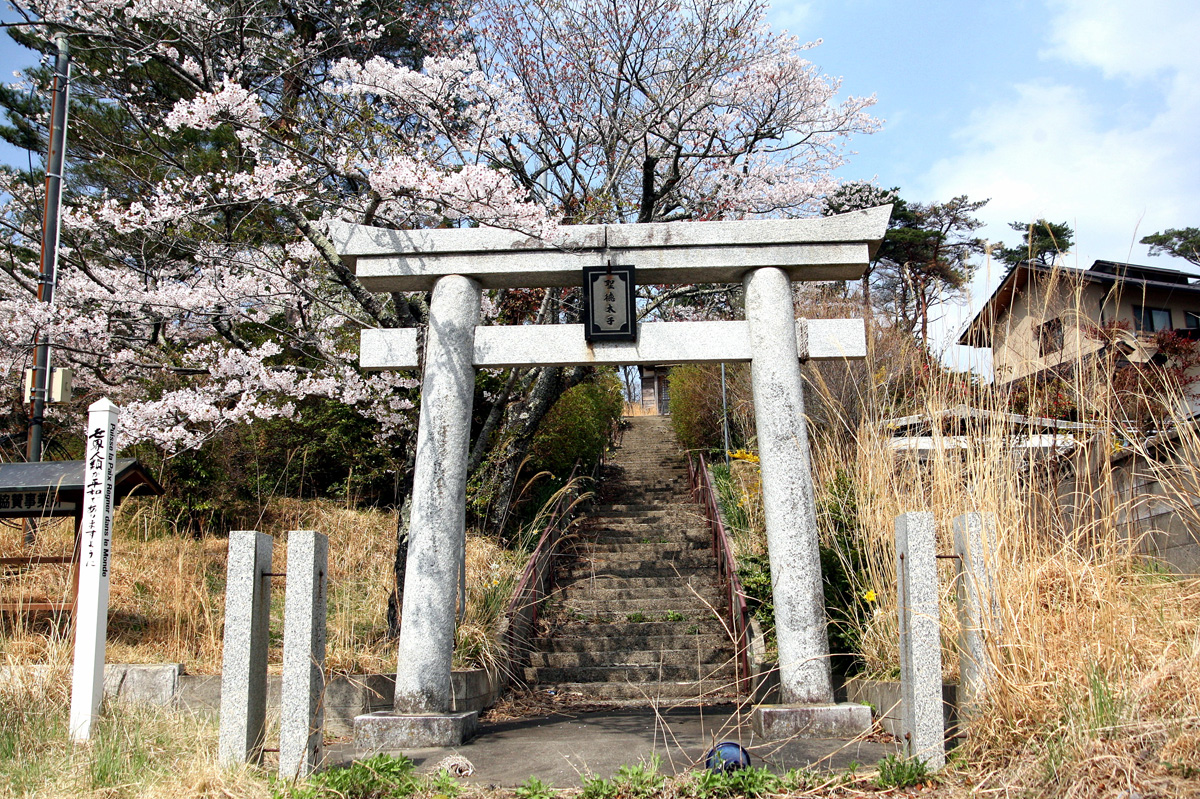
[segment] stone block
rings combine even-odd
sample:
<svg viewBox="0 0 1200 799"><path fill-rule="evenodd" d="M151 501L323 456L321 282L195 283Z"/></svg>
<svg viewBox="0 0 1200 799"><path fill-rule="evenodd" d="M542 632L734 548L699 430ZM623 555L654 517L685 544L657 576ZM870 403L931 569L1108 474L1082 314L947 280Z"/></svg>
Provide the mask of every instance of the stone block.
<svg viewBox="0 0 1200 799"><path fill-rule="evenodd" d="M933 771L945 765L945 731L942 702L941 657L935 536L935 518L931 512L901 514L895 521L895 543L897 555L898 599L902 696L901 711L903 736L908 756L920 759Z"/></svg>
<svg viewBox="0 0 1200 799"><path fill-rule="evenodd" d="M322 533L306 530L288 532L288 559L284 616L283 671L281 683L279 774L284 779L304 778L320 764L322 753L324 714L328 538Z"/></svg>
<svg viewBox="0 0 1200 799"><path fill-rule="evenodd" d="M128 702L168 707L174 706L179 681L184 669L183 664L109 664L105 666L104 679L104 696Z"/></svg>
<svg viewBox="0 0 1200 799"><path fill-rule="evenodd" d="M474 711L448 714L407 714L384 711L357 716L354 722L354 741L359 757L365 757L379 753L400 753L405 749L459 746L474 735L478 726L478 713Z"/></svg>
<svg viewBox="0 0 1200 799"><path fill-rule="evenodd" d="M826 738L847 739L854 738L870 731L872 726L871 711L869 706L851 703L805 705L762 705L755 707L752 713L753 733L766 740L778 740L796 737L801 738Z"/></svg>
<svg viewBox="0 0 1200 799"><path fill-rule="evenodd" d="M956 579L957 603L960 632L958 646L960 662L959 671L964 713L969 713L972 705L980 701L985 694L993 673L990 649L990 639L999 632L999 610L990 571L991 543L994 538L994 521L990 515L971 513L955 517L952 525L957 574Z"/></svg>
<svg viewBox="0 0 1200 799"><path fill-rule="evenodd" d="M220 690L219 762L226 767L260 759L265 733L267 692L266 677L269 634L270 576L273 540L271 536L253 531L232 531L230 535L227 568L223 662Z"/></svg>

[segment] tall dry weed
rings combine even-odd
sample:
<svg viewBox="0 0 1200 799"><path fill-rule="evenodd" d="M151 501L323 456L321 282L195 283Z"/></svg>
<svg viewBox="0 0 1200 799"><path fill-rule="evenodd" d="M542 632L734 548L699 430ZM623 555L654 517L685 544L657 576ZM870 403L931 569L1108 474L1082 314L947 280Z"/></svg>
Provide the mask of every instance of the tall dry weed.
<svg viewBox="0 0 1200 799"><path fill-rule="evenodd" d="M1196 474L1200 461L1200 436L1189 416L1190 388L1164 369L1161 380L1130 381L1081 328L1074 350L1086 356L1074 369L1061 371L1049 390L1036 386L1022 394L989 387L919 360L898 369L895 361L871 364L875 385L860 387L854 424L814 426L814 465L820 503L829 500L832 478L841 472L855 487L857 522L854 542L866 556L861 570L851 574L858 591L876 598L858 630L866 673L893 679L898 673L894 519L904 511L931 511L936 515L938 553L951 553L951 519L966 512L989 513L996 523L987 565L994 581L999 613L990 653L998 668L984 704L967 720L963 762L992 785L1024 786L1037 796L1091 795L1098 784L1116 785L1119 774L1152 785L1200 779L1200 584L1195 575L1175 574L1153 557L1145 536L1157 513L1173 511L1182 526L1200 531ZM953 561L942 560L939 567L944 678L957 678L955 589ZM1007 414L1015 410L1030 416L1069 416L1080 425L1063 431L1057 447L1030 447L1027 433L1055 433L1050 424L1016 425ZM1068 284L1069 291L1043 294L1046 316L1089 319L1078 285ZM916 415L926 418L924 451L897 451L895 418ZM964 405L985 413L966 418L954 410Z"/></svg>

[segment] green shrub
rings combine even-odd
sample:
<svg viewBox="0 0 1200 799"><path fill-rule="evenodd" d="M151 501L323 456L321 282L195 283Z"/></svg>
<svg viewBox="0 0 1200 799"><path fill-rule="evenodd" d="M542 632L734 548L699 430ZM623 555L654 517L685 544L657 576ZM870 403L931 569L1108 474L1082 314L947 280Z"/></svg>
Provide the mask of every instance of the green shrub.
<svg viewBox="0 0 1200 799"><path fill-rule="evenodd" d="M621 417L624 405L620 381L615 372L606 370L598 373L588 382L581 383L564 392L545 417L533 440L530 450L531 465L535 471L545 470L561 478L567 477L577 459L588 465L598 462L608 446L610 432Z"/></svg>
<svg viewBox="0 0 1200 799"><path fill-rule="evenodd" d="M671 423L677 439L684 448L691 450L719 450L724 448L723 440L720 366L708 364L691 364L673 368L670 373L669 408L671 415Z"/></svg>

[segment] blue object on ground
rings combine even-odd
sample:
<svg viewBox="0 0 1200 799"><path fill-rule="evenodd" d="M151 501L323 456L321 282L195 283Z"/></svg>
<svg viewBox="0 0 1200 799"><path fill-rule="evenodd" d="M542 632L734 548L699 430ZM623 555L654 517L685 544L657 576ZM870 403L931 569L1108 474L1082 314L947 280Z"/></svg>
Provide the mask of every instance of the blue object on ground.
<svg viewBox="0 0 1200 799"><path fill-rule="evenodd" d="M750 767L750 753L738 743L731 741L725 741L718 744L707 753L705 761L706 768L710 771L717 773L726 773Z"/></svg>

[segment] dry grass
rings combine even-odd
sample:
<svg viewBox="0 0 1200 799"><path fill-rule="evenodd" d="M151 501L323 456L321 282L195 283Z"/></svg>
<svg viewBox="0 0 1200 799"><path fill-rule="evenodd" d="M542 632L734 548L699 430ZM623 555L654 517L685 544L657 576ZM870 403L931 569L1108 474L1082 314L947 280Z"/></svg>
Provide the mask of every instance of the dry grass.
<svg viewBox="0 0 1200 799"><path fill-rule="evenodd" d="M108 662L180 662L192 673L219 673L221 665L227 538L214 536L192 539L168 532L152 500L134 500L119 509L114 528L114 555L111 585ZM327 667L333 673L387 672L395 669L395 642L387 637L386 600L391 587L395 517L392 513L353 510L333 501L278 499L269 502L259 529L277 536L273 568L277 573L286 570L286 531L294 529L316 529L330 537ZM468 536L468 606L455 663L466 666L478 663L491 651L486 645L498 625L497 595L511 590L523 561L483 537ZM0 640L0 656L27 663L50 663L58 639L66 632L68 620L44 616L6 618ZM35 571L8 576L0 585L5 599L67 596L67 569L42 566ZM69 526L63 523L42 531L36 548L39 554L69 553L71 545ZM272 628L281 632L284 580L276 579L272 596ZM0 529L0 552L21 552L19 528ZM277 634L269 657L276 670L281 662L281 639Z"/></svg>
<svg viewBox="0 0 1200 799"><path fill-rule="evenodd" d="M108 704L87 745L76 746L67 739L66 729L69 712L69 648L58 639L47 653L48 668L37 673L26 669L6 669L0 688L0 795L57 799L61 797L159 797L163 796L265 798L273 794L263 772L251 769L223 769L216 763L216 722L164 709ZM9 657L7 666L18 665Z"/></svg>
<svg viewBox="0 0 1200 799"><path fill-rule="evenodd" d="M1159 429L1173 429L1167 458L1141 430L1145 418L1128 418L1129 409L1183 408L1184 389L1165 378L1151 396L1131 397L1129 381L1116 378L1102 359L1063 382L1053 396L1033 397L1028 412L1039 415L1074 404L1080 419L1094 424L1086 450L1093 457L1014 454L1008 428L998 422L975 423L962 441L933 428L935 447L925 458L894 453L887 419L902 413L938 414L964 401L984 410L1009 411L1004 393L973 387L952 374L914 380L907 408L896 403L897 364L878 365L876 387L861 390L862 423L818 431L814 448L819 504L841 499L829 492L832 477L842 471L853 483L858 527L854 540L867 555L864 569L853 575L861 594L874 589L878 600L859 622L866 671L893 679L898 671L894 518L905 511L933 511L938 521L938 553L951 553L951 519L966 512L990 513L996 524L988 562L998 603L997 629L990 642L997 673L985 703L969 721L958 767L984 788L1037 796L1144 796L1200 795L1200 582L1194 575L1173 575L1141 553L1139 528L1130 525L1147 497L1113 488L1122 482L1112 458L1095 456L1123 449L1157 485L1153 502L1174 509L1197 530L1195 465L1200 463L1200 439L1195 424L1168 412ZM957 680L955 589L952 561L942 560L940 569L944 678ZM1058 307L1046 310L1048 318L1065 313Z"/></svg>

